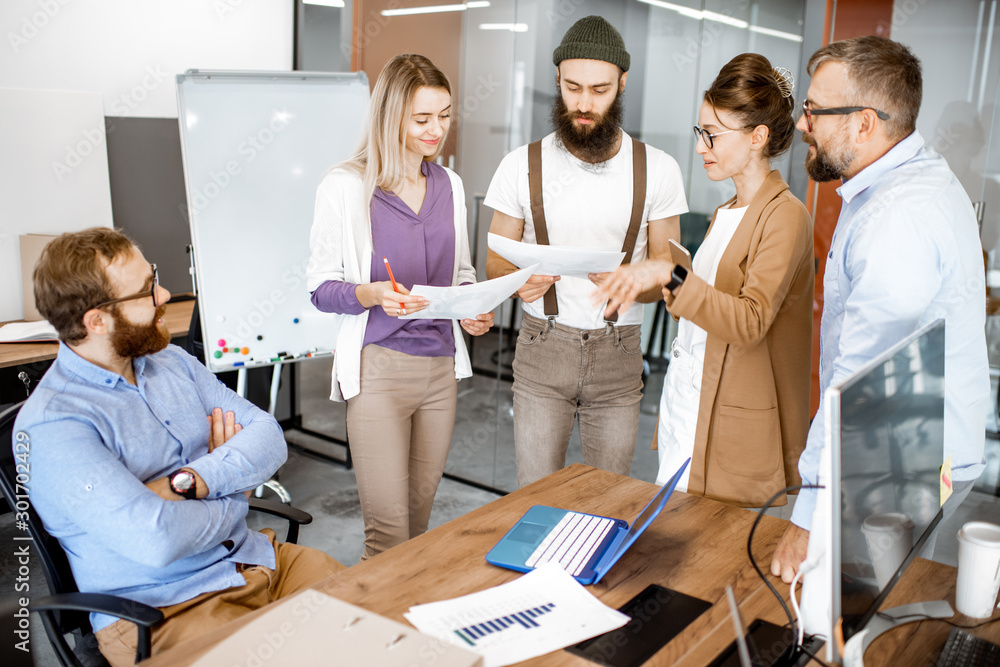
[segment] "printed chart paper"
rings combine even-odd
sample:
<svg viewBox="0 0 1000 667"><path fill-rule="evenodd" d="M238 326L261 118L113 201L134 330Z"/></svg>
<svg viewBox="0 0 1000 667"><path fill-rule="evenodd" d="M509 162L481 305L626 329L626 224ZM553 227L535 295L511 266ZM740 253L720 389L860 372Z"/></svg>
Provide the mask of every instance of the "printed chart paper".
<svg viewBox="0 0 1000 667"><path fill-rule="evenodd" d="M549 653L623 626L630 620L628 616L606 606L555 564L547 564L509 583L458 598L411 607L405 618L422 633L478 653L484 657L486 667L500 667Z"/></svg>

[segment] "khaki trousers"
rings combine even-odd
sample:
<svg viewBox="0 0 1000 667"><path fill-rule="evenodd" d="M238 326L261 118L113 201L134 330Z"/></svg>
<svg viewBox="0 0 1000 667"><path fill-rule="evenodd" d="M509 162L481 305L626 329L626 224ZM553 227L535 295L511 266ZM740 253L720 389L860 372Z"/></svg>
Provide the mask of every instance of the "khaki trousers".
<svg viewBox="0 0 1000 667"><path fill-rule="evenodd" d="M151 640L152 656L200 635L275 601L306 589L346 567L321 551L294 544L276 542L274 531L263 529L275 548L276 566L274 570L261 566L238 566L246 581L246 585L203 594L184 602L160 608L164 615L164 620L153 627ZM134 624L120 620L95 633L100 651L112 667L130 666L135 664L138 632Z"/></svg>
<svg viewBox="0 0 1000 667"><path fill-rule="evenodd" d="M455 420L457 395L453 357L419 357L371 344L364 347L361 357L360 394L348 400L347 411L348 434L365 527L365 560L426 531L438 485L445 467Z"/></svg>
<svg viewBox="0 0 1000 667"><path fill-rule="evenodd" d="M581 330L556 323L550 327L547 321L524 314L513 361L514 432L518 485L523 487L564 467L567 449L575 421L578 417L584 464L628 476L636 445L642 388L642 361L640 325L613 326L592 330Z"/></svg>

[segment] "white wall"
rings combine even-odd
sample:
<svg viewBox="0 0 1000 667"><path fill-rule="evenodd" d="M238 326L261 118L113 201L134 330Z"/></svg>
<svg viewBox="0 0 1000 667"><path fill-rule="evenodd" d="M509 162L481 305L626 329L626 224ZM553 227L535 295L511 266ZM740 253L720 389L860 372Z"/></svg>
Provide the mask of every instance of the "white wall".
<svg viewBox="0 0 1000 667"><path fill-rule="evenodd" d="M95 225L113 225L105 137L104 116L177 118L175 75L190 69L289 70L292 64L293 0L3 0L0 4L0 90L0 126L0 278L0 322L22 317L18 235L26 233L56 234Z"/></svg>
<svg viewBox="0 0 1000 667"><path fill-rule="evenodd" d="M106 116L177 117L174 76L190 68L213 69L291 70L293 0L4 0L0 5L0 30L4 38L0 50L0 87L87 91L101 92Z"/></svg>

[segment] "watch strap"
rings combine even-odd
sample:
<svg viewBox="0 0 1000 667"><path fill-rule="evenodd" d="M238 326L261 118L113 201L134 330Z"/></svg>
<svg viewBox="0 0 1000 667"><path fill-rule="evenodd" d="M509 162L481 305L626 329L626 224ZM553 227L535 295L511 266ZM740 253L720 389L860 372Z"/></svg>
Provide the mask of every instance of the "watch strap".
<svg viewBox="0 0 1000 667"><path fill-rule="evenodd" d="M682 285L687 276L688 272L686 268L680 265L675 265L672 272L670 281L665 286L666 289L673 292Z"/></svg>

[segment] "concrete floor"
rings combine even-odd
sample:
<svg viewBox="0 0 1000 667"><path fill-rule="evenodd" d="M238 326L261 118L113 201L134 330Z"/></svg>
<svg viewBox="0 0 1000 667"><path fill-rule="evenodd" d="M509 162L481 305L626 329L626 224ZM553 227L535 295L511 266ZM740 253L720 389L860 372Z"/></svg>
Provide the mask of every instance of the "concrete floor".
<svg viewBox="0 0 1000 667"><path fill-rule="evenodd" d="M480 374L460 382L458 415L447 472L494 489L512 490L516 487L513 445L510 383ZM301 530L300 543L323 550L348 566L358 562L363 550L363 527L353 471L293 447L278 479L292 494L293 504L312 514L315 521ZM1000 501L995 497L1000 467L1000 441L987 439L987 457L991 464L979 485L948 525L942 526L937 559L953 565L957 562L957 529L968 520L1000 521ZM330 361L319 360L298 366L303 426L339 438L344 438L344 405L329 402ZM657 473L656 453L650 449L663 375L655 371L648 380L641 411L639 434L631 475L651 482ZM432 528L496 499L498 494L445 478L439 488L431 519ZM18 662L26 657L11 650L9 640L0 645L0 664L12 666L17 664L58 665L38 620L32 616L32 662ZM17 568L12 546L0 555L0 617L9 618L14 602L14 580ZM345 448L300 433L288 432L289 441L342 459ZM475 349L475 366L495 369L495 343L485 341ZM32 561L30 597L36 598L48 594L38 562ZM0 543L12 545L16 531L11 513L0 516ZM251 527L273 526L282 537L284 525L270 517L252 516ZM567 462L581 461L578 433L573 434Z"/></svg>

